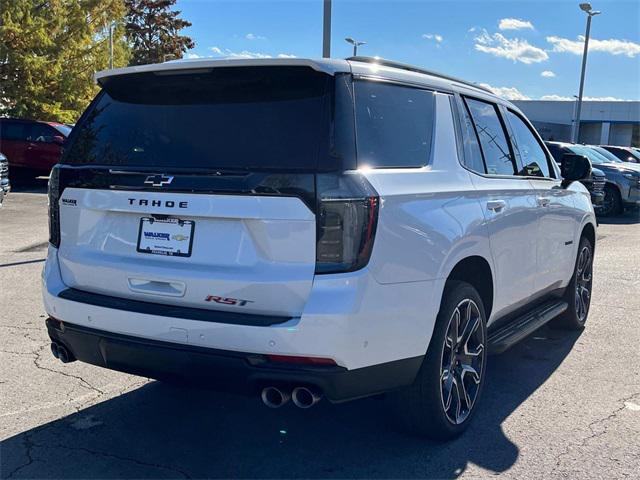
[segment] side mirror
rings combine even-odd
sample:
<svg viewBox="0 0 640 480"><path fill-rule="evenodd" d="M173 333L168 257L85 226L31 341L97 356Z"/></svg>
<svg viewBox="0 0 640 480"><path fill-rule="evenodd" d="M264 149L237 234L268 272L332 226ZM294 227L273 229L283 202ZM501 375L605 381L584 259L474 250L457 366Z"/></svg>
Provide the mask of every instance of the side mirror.
<svg viewBox="0 0 640 480"><path fill-rule="evenodd" d="M66 137L57 135L52 137L51 138L51 142L60 146L63 146L65 142L65 138Z"/></svg>
<svg viewBox="0 0 640 480"><path fill-rule="evenodd" d="M567 186L574 181L578 181L590 178L591 174L591 164L588 158L585 156L573 154L566 154L562 156L561 167L561 174L563 178L563 186Z"/></svg>

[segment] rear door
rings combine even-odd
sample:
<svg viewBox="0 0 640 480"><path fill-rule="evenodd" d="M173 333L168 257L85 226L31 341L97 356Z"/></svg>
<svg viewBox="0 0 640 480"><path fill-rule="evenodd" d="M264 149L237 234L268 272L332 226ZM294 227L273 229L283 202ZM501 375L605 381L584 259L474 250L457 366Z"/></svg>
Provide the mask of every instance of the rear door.
<svg viewBox="0 0 640 480"><path fill-rule="evenodd" d="M49 172L54 165L60 160L61 150L61 146L57 144L53 140L55 136L60 136L60 133L50 126L42 123L33 123L29 125L27 137L27 145L25 153L25 165L29 168L44 173Z"/></svg>
<svg viewBox="0 0 640 480"><path fill-rule="evenodd" d="M10 120L2 120L0 123L0 150L8 159L10 167L23 167L25 162L25 157L27 145L28 129L28 124L24 122L18 122Z"/></svg>
<svg viewBox="0 0 640 480"><path fill-rule="evenodd" d="M64 284L79 290L111 296L177 306L258 314L294 316L301 314L313 282L316 256L315 178L321 159L328 159L332 77L305 67L233 67L179 75L140 74L111 80L71 133L68 150L59 169L62 192L59 203L61 239L58 255Z"/></svg>
<svg viewBox="0 0 640 480"><path fill-rule="evenodd" d="M468 160L467 168L479 174L471 177L477 191L488 228L495 269L494 307L495 317L506 314L528 301L533 292L536 273L536 246L537 218L535 192L529 181L516 175L515 161L497 105L479 99L463 97L461 108L466 139L465 146L469 151L465 156Z"/></svg>
<svg viewBox="0 0 640 480"><path fill-rule="evenodd" d="M517 113L511 110L505 109L505 114L511 133L510 138L518 161L519 175L528 178L535 189L538 221L536 249L537 267L535 286L536 293L541 293L558 288L567 282L573 272L575 241L578 224L572 191L562 188L561 181L551 163L553 159L549 158L540 141L534 133L531 126Z"/></svg>

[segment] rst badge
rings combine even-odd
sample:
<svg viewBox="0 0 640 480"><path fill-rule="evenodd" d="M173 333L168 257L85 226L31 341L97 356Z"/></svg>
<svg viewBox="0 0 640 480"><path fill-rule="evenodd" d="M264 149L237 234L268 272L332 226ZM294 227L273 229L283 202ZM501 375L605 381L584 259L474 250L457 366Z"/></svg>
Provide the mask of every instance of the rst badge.
<svg viewBox="0 0 640 480"><path fill-rule="evenodd" d="M212 295L210 295L205 298L205 301L210 302L214 302L220 304L234 306L244 306L249 303L254 303L253 301L228 297L224 297Z"/></svg>

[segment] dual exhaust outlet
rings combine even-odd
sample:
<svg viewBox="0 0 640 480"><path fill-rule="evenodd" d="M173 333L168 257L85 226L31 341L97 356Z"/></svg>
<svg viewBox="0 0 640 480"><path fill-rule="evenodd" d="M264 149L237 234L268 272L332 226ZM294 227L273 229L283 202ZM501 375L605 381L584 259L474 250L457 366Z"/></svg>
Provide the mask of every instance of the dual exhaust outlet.
<svg viewBox="0 0 640 480"><path fill-rule="evenodd" d="M65 346L60 343L52 342L50 347L52 353L54 357L58 359L63 363L69 363L75 361L75 357L73 355Z"/></svg>
<svg viewBox="0 0 640 480"><path fill-rule="evenodd" d="M271 408L278 408L284 405L291 399L296 406L300 408L305 409L312 407L321 400L322 394L308 387L297 387L290 391L285 389L281 389L273 386L263 388L261 394L261 398L264 404Z"/></svg>

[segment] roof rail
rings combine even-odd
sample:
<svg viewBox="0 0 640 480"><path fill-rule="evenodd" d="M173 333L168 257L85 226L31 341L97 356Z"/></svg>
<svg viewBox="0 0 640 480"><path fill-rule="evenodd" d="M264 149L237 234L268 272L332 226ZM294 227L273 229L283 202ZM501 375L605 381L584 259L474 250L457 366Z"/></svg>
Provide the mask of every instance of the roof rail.
<svg viewBox="0 0 640 480"><path fill-rule="evenodd" d="M357 56L347 57L346 60L374 64L420 73L448 80L453 81L485 91L489 93L494 94L490 89L472 82L467 81L462 79L411 65L384 59L379 57Z"/></svg>

